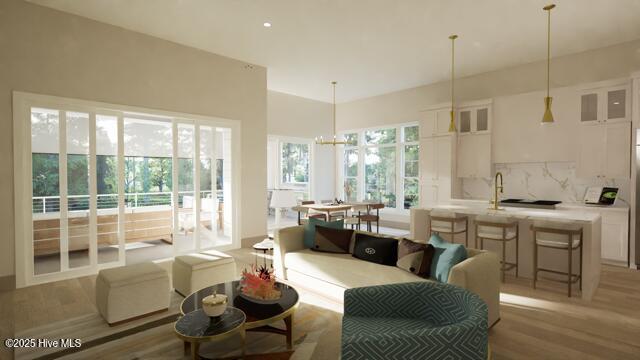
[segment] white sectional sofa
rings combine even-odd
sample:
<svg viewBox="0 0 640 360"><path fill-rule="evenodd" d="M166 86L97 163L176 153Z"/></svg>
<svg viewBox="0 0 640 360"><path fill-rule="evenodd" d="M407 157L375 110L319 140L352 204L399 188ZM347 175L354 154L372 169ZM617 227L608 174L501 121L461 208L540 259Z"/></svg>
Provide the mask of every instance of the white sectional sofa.
<svg viewBox="0 0 640 360"><path fill-rule="evenodd" d="M344 290L350 288L406 282L423 281L434 281L422 278L398 267L382 265L361 260L354 257L350 254L337 254L317 252L305 248L303 243L304 233L304 226L297 226L277 230L274 239L274 265L277 277L284 279L320 293L324 295L342 300ZM500 265L498 257L494 254L486 251L471 249L467 249L468 259L456 265L451 269L448 280L449 284L457 285L477 294L487 303L489 311L488 316L489 324L492 325L499 320Z"/></svg>

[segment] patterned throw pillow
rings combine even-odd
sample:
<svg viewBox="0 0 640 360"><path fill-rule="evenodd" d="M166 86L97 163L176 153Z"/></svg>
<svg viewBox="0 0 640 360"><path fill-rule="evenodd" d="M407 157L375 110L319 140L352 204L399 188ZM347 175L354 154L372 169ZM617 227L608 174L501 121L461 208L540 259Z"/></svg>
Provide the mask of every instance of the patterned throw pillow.
<svg viewBox="0 0 640 360"><path fill-rule="evenodd" d="M360 233L356 233L355 246L354 245L353 257L363 260L384 265L395 266L398 258L398 241L394 238L384 237Z"/></svg>
<svg viewBox="0 0 640 360"><path fill-rule="evenodd" d="M314 251L334 253L342 253L344 254L349 253L350 244L353 236L354 230L344 229L338 229L317 225L315 228L315 237L314 246L310 249Z"/></svg>
<svg viewBox="0 0 640 360"><path fill-rule="evenodd" d="M344 228L344 220L341 220L330 222L325 221L314 218L309 218L307 223L304 228L304 236L303 241L305 248L313 248L315 245L315 229L317 225L336 229L340 229Z"/></svg>
<svg viewBox="0 0 640 360"><path fill-rule="evenodd" d="M431 265L435 249L431 244L416 243L407 239L403 239L399 241L398 252L398 260L396 265L400 268L413 273L424 278L430 278Z"/></svg>

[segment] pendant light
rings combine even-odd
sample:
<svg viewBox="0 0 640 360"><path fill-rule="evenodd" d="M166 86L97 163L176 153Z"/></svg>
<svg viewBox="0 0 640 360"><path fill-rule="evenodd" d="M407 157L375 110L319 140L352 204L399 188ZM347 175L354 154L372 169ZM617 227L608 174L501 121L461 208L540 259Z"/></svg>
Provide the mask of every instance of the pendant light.
<svg viewBox="0 0 640 360"><path fill-rule="evenodd" d="M551 109L552 99L550 96L550 40L550 22L551 10L557 5L551 4L544 7L543 6L543 10L547 11L548 15L548 24L547 31L548 29L547 46L547 93L544 99L545 111L542 120L542 124L549 124L554 122L554 120Z"/></svg>
<svg viewBox="0 0 640 360"><path fill-rule="evenodd" d="M317 145L344 145L348 142L343 139L338 140L336 133L336 99L335 101L336 86L337 82L335 81L330 82L333 86L333 140L324 140L322 136L314 138Z"/></svg>
<svg viewBox="0 0 640 360"><path fill-rule="evenodd" d="M449 36L449 39L451 39L451 97L451 102L450 119L449 132L455 132L457 131L455 122L454 103L454 58L455 40L459 36L454 34Z"/></svg>

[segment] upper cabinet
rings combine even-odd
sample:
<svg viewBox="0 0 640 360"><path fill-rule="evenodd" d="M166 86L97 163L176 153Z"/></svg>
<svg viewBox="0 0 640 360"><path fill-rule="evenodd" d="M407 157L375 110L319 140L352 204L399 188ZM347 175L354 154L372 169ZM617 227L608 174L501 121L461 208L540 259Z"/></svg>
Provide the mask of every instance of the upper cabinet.
<svg viewBox="0 0 640 360"><path fill-rule="evenodd" d="M576 175L580 178L617 178L621 179L630 177L631 148L631 124L627 123L602 123L595 126L581 127L579 134L579 143L578 160L576 166Z"/></svg>
<svg viewBox="0 0 640 360"><path fill-rule="evenodd" d="M490 130L490 108L487 104L482 106L465 107L458 110L458 129L460 134L469 134L488 133Z"/></svg>
<svg viewBox="0 0 640 360"><path fill-rule="evenodd" d="M449 130L448 132L450 121L450 108L442 108L438 109L430 110L421 113L420 128L420 137L424 138L443 135L450 135Z"/></svg>
<svg viewBox="0 0 640 360"><path fill-rule="evenodd" d="M580 122L585 125L591 125L616 122L626 122L630 121L630 97L628 85L621 85L582 90L581 97Z"/></svg>

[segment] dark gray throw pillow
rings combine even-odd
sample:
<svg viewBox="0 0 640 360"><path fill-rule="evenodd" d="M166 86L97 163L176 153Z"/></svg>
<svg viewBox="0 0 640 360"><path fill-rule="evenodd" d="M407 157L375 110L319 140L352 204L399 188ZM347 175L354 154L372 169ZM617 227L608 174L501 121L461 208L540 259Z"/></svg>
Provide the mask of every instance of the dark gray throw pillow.
<svg viewBox="0 0 640 360"><path fill-rule="evenodd" d="M314 251L334 253L349 253L350 244L352 239L354 230L344 229L339 229L316 225L315 230L314 246L310 249Z"/></svg>
<svg viewBox="0 0 640 360"><path fill-rule="evenodd" d="M398 241L393 238L383 237L360 233L356 233L355 245L354 247L353 256L359 259L375 263L392 266L395 266L398 259Z"/></svg>
<svg viewBox="0 0 640 360"><path fill-rule="evenodd" d="M398 242L398 260L396 264L398 267L424 278L429 278L430 276L431 265L435 249L431 244L417 243L407 239L403 239Z"/></svg>

